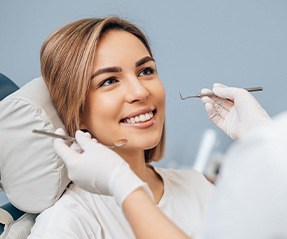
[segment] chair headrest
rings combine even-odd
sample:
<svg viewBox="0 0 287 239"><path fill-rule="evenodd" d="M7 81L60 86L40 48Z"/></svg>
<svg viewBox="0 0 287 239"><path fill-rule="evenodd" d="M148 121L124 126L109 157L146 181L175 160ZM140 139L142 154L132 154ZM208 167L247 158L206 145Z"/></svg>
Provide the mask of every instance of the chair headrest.
<svg viewBox="0 0 287 239"><path fill-rule="evenodd" d="M38 129L53 132L56 128L64 126L57 113L51 100L45 84L41 77L33 80L0 102L0 155L1 187L6 193L9 200L16 207L25 212L38 213L49 207L55 203L61 195L70 181L67 176L67 172L62 161L54 151L53 146L53 138L32 133L32 129Z"/></svg>

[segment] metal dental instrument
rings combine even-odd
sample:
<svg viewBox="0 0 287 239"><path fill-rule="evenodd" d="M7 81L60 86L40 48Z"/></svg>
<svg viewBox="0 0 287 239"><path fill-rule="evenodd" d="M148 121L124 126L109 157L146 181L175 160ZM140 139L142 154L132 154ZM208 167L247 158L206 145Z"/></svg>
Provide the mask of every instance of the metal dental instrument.
<svg viewBox="0 0 287 239"><path fill-rule="evenodd" d="M185 100L189 98L200 98L206 96L214 96L216 95L212 92L208 92L210 93L198 93L200 94L184 97L182 97L181 93L179 93L181 98L181 100ZM249 92L256 92L261 91L264 89L261 87L252 87L248 88L243 88Z"/></svg>
<svg viewBox="0 0 287 239"><path fill-rule="evenodd" d="M62 135L45 131L41 130L37 130L35 129L31 132L44 135L56 138L60 138L67 141L72 142L76 141L76 139L72 137L64 135ZM122 147L127 144L128 140L126 139L119 139L114 142L113 145L104 145L110 148L118 147Z"/></svg>

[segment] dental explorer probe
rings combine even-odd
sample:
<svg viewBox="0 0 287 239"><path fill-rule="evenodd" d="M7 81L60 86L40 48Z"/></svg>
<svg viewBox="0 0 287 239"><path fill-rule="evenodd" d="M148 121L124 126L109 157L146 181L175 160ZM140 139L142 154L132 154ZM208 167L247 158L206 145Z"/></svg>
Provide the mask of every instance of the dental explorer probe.
<svg viewBox="0 0 287 239"><path fill-rule="evenodd" d="M198 93L200 94L184 97L183 98L180 92L179 93L182 101L183 100L190 98L201 98L205 96L210 96L208 97L216 96L213 92L203 93ZM249 92L254 92L263 91L263 88L261 87L252 87L248 88L243 88Z"/></svg>

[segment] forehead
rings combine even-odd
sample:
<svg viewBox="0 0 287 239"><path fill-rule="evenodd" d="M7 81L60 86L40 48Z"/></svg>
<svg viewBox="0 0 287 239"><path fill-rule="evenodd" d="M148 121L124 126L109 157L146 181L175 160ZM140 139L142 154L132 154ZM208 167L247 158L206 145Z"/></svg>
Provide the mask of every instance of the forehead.
<svg viewBox="0 0 287 239"><path fill-rule="evenodd" d="M143 43L137 37L130 33L122 30L111 30L103 35L98 44L95 54L95 59L96 65L106 66L110 66L115 64L124 63L128 61L135 61L146 56L150 56L149 52Z"/></svg>

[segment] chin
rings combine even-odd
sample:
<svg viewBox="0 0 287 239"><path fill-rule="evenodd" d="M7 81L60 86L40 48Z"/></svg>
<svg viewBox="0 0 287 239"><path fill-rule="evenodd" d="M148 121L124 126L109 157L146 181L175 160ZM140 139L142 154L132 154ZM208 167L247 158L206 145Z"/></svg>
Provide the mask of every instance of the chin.
<svg viewBox="0 0 287 239"><path fill-rule="evenodd" d="M146 150L151 149L155 147L159 144L161 137L159 137L152 139L154 138L149 137L149 138L145 140L140 140L143 142L138 142L138 148L142 148L140 149Z"/></svg>

